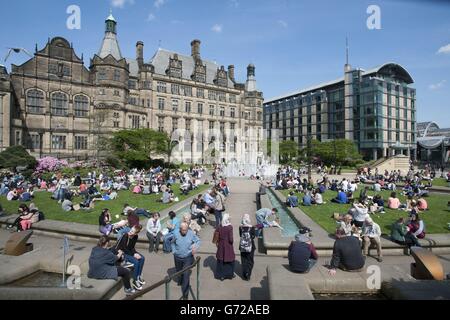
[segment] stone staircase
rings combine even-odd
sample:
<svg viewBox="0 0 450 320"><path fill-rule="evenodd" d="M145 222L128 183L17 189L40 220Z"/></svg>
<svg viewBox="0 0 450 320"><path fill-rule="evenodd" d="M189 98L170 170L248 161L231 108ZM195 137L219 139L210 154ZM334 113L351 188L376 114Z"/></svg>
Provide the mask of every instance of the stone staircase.
<svg viewBox="0 0 450 320"><path fill-rule="evenodd" d="M374 171L377 167L379 174L383 174L385 170L389 171L389 172L393 170L400 170L402 175L406 175L408 173L410 166L409 161L409 157L404 155L398 155L388 158L373 166L370 168Z"/></svg>

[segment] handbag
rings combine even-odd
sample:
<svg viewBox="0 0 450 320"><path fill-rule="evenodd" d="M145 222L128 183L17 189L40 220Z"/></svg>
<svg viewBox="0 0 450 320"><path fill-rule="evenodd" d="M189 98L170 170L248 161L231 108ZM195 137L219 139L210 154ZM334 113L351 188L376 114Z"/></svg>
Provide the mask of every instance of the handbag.
<svg viewBox="0 0 450 320"><path fill-rule="evenodd" d="M212 238L212 243L217 245L219 242L219 231L217 228L214 232L213 239Z"/></svg>

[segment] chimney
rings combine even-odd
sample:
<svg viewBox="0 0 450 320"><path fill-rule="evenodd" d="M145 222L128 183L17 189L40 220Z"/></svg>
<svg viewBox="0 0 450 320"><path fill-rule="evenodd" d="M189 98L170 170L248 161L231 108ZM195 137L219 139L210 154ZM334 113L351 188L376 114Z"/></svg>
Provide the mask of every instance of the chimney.
<svg viewBox="0 0 450 320"><path fill-rule="evenodd" d="M230 79L234 82L235 80L235 72L234 74L235 69L234 65L229 65L228 68L228 74Z"/></svg>
<svg viewBox="0 0 450 320"><path fill-rule="evenodd" d="M144 52L144 43L142 41L138 41L136 44L136 59L140 68L143 64L144 60L143 56Z"/></svg>
<svg viewBox="0 0 450 320"><path fill-rule="evenodd" d="M200 47L201 41L196 39L191 42L191 53L192 57L196 60L200 60Z"/></svg>

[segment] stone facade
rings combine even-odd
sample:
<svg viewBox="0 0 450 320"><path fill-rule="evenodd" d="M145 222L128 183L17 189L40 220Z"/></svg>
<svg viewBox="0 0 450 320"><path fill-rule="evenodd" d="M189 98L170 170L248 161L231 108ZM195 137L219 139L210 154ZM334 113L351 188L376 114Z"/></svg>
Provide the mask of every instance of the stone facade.
<svg viewBox="0 0 450 320"><path fill-rule="evenodd" d="M261 139L263 94L256 89L255 66L248 65L246 83L238 83L234 77L234 66L224 67L201 58L199 39L191 42L191 55L184 55L162 49L158 50L150 61L144 63L144 42L138 41L136 45L136 57L132 59L122 57L117 36L117 23L111 14L106 20L106 31L100 50L93 56L88 69L67 40L59 37L51 39L41 51L36 49L35 56L20 66L12 65L10 75L0 66L1 145L2 150L11 145L23 145L35 156L53 155L61 158L84 159L97 156L102 148L102 136L109 136L113 131L135 128L151 128L165 131L179 142L179 150L175 152L186 163L200 163L212 149L218 150L215 160L234 159L242 162L246 152L259 151L259 143L255 139L239 132L258 132L257 137Z"/></svg>

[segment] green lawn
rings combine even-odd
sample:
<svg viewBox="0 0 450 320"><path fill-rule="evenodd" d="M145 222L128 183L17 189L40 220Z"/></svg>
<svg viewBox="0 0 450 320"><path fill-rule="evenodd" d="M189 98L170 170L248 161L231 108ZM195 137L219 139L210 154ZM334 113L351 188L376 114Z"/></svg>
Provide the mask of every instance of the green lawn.
<svg viewBox="0 0 450 320"><path fill-rule="evenodd" d="M447 182L446 179L442 178L437 178L433 179L432 185L435 186L446 187L450 187L450 183ZM422 182L425 184L428 182L424 181Z"/></svg>
<svg viewBox="0 0 450 320"><path fill-rule="evenodd" d="M450 199L450 195L436 194L432 194L426 198L429 210L419 216L424 220L427 233L450 233L447 224L450 223L450 211L447 204ZM351 205L344 205L333 203L330 200L335 197L337 193L332 191L326 191L323 197L327 203L319 206L315 205L309 207L305 206L300 207L304 212L328 232L334 234L336 226L335 221L331 217L334 212L342 213L346 213ZM382 214L372 215L372 217L380 226L383 233L390 234L390 228L393 222L400 217L408 218L408 212L400 210L392 210L386 208L386 213ZM382 191L380 193L385 201L387 207L387 200L390 195L391 191ZM406 198L401 195L397 191L397 195L402 203L406 203ZM359 186L355 194L356 198L358 196L362 186ZM286 197L290 190L280 190ZM374 191L369 191L368 195L374 195ZM297 194L300 203L302 195Z"/></svg>
<svg viewBox="0 0 450 320"><path fill-rule="evenodd" d="M35 198L33 201L39 209L44 212L46 219L89 224L95 225L98 224L98 218L102 209L109 208L114 222L121 220L114 217L118 214L120 215L123 209L123 205L127 203L132 206L146 209L151 212L160 211L169 207L174 204L164 204L155 200L162 198L161 192L159 195L154 194L148 195L134 194L130 191L120 191L117 199L113 200L95 202L95 208L89 211L84 210L68 212L64 212L56 200L51 199L51 193L39 191L35 193ZM9 214L16 213L21 202L17 201L7 201L5 196L0 196L0 203L5 211ZM182 195L179 190L179 184L172 184L174 193L181 201L202 191L207 189L209 185L200 184L199 188L192 192L187 196ZM73 200L75 204L80 202L82 198L78 197Z"/></svg>

